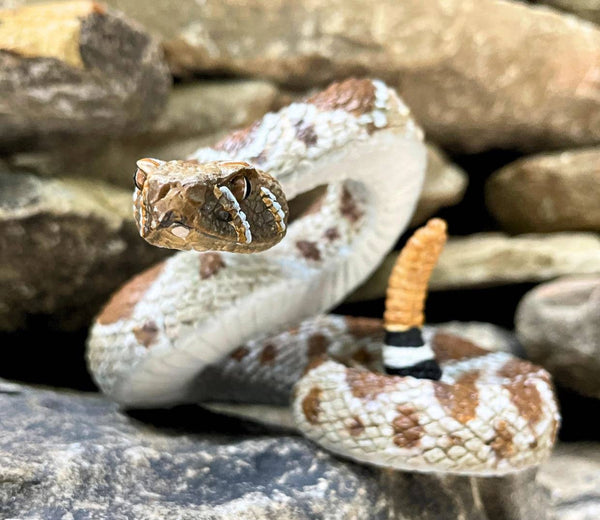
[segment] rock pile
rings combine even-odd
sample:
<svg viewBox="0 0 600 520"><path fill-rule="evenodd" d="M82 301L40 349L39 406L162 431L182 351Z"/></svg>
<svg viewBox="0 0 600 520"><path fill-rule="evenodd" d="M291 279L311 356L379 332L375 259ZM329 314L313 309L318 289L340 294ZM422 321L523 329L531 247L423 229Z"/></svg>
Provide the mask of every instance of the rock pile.
<svg viewBox="0 0 600 520"><path fill-rule="evenodd" d="M543 366L552 374L564 409L574 410L573 394L588 400L578 413L584 418L600 398L600 31L600 3L596 0L547 0L525 3L514 0L415 0L255 1L250 8L232 0L146 2L139 0L74 1L0 0L0 335L12 349L26 333L36 341L24 362L33 363L47 333L82 333L117 286L171 253L148 245L138 235L131 210L132 172L139 157L180 158L294 99L306 96L330 81L351 76L380 78L396 88L424 130L428 146L428 171L411 229L433 216L446 218L451 236L432 277L428 312L444 321L454 320L470 294L476 297L485 323L448 323L439 326L488 347L508 350ZM128 415L98 395L4 382L0 384L0 517L5 518L242 518L440 518L439 514L471 520L581 520L593 518L599 507L599 439L577 434L576 425L540 472L486 480L382 472L337 459L291 433L263 429L198 408ZM397 251L336 311L380 318L385 287ZM82 363L50 367L62 387L73 385L71 370ZM8 364L1 361L0 377L12 379Z"/></svg>

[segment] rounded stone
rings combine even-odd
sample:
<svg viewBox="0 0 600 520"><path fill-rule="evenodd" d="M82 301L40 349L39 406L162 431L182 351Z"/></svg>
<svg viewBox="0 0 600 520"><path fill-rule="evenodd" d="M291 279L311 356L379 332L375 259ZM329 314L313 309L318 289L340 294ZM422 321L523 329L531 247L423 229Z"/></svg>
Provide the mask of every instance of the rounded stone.
<svg viewBox="0 0 600 520"><path fill-rule="evenodd" d="M553 154L543 154L524 158L510 164L493 174L487 182L486 189L486 203L490 211L505 229L512 232L545 232L579 230L600 231L600 181L600 147Z"/></svg>
<svg viewBox="0 0 600 520"><path fill-rule="evenodd" d="M538 286L525 295L517 307L515 321L517 335L525 350L529 359L547 369L558 383L588 396L600 398L600 308L600 276L586 276L584 277L565 277Z"/></svg>

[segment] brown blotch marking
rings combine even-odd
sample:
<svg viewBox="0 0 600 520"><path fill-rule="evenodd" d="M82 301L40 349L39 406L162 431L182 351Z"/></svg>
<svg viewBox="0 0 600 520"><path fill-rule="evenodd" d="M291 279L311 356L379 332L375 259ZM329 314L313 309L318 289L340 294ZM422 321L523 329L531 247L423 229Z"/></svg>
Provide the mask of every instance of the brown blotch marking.
<svg viewBox="0 0 600 520"><path fill-rule="evenodd" d="M101 325L107 325L130 317L135 306L143 296L150 286L159 275L164 267L164 262L162 262L136 276L115 293L96 318L96 322Z"/></svg>
<svg viewBox="0 0 600 520"><path fill-rule="evenodd" d="M363 433L365 429L364 425L359 417L355 416L348 419L345 425L351 436L356 437Z"/></svg>
<svg viewBox="0 0 600 520"><path fill-rule="evenodd" d="M248 145L252 140L254 131L259 127L260 123L259 120L248 127L235 131L225 137L220 141L216 143L213 147L216 150L228 152L233 154Z"/></svg>
<svg viewBox="0 0 600 520"><path fill-rule="evenodd" d="M372 337L376 338L380 337L383 338L384 334L384 327L383 320L375 318L355 317L347 316L345 319L346 326L350 334L358 338Z"/></svg>
<svg viewBox="0 0 600 520"><path fill-rule="evenodd" d="M331 227L333 228L328 228L324 233L325 238L331 241L338 240L336 239L340 238L340 234L337 228L335 227Z"/></svg>
<svg viewBox="0 0 600 520"><path fill-rule="evenodd" d="M201 279L207 279L213 276L221 270L226 265L222 258L220 254L215 252L208 252L200 255L200 275Z"/></svg>
<svg viewBox="0 0 600 520"><path fill-rule="evenodd" d="M319 261L321 260L321 255L319 250L317 247L316 242L306 241L307 240L296 241L296 246L299 250L304 258Z"/></svg>
<svg viewBox="0 0 600 520"><path fill-rule="evenodd" d="M520 414L528 421L530 425L535 425L541 419L542 413L542 399L533 381L525 379L521 379L502 386L508 390L512 402L517 408Z"/></svg>
<svg viewBox="0 0 600 520"><path fill-rule="evenodd" d="M308 348L307 353L309 358L326 354L330 341L326 336L320 333L315 333L309 338L308 343Z"/></svg>
<svg viewBox="0 0 600 520"><path fill-rule="evenodd" d="M490 353L490 352L461 337L452 334L441 332L437 332L433 338L432 343L432 347L436 360L440 363L452 360L459 360L484 356Z"/></svg>
<svg viewBox="0 0 600 520"><path fill-rule="evenodd" d="M344 81L331 84L328 88L318 93L307 99L307 102L312 104L324 111L340 109L357 116L370 112L374 109L375 97L375 88L372 82L368 79L361 79L351 78Z"/></svg>
<svg viewBox="0 0 600 520"><path fill-rule="evenodd" d="M246 347L241 346L243 347L239 347L232 352L229 357L239 362L247 356L250 352L250 350Z"/></svg>
<svg viewBox="0 0 600 520"><path fill-rule="evenodd" d="M354 223L358 221L363 215L363 213L353 196L345 186L343 189L340 205L341 214L351 222Z"/></svg>
<svg viewBox="0 0 600 520"><path fill-rule="evenodd" d="M498 458L507 458L513 456L515 453L515 448L513 442L513 434L508 430L508 425L505 421L501 420L494 425L495 436L489 444L492 449Z"/></svg>
<svg viewBox="0 0 600 520"><path fill-rule="evenodd" d="M375 361L375 356L370 353L363 345L359 349L352 353L351 359L361 365L368 365L374 361Z"/></svg>
<svg viewBox="0 0 600 520"><path fill-rule="evenodd" d="M505 377L511 381L503 386L510 394L511 401L517 408L522 416L526 418L531 425L535 424L541 419L542 413L542 399L533 379L527 377L535 374L535 378L541 379L550 384L550 376L544 371L535 365L529 362L517 359L511 359L497 372L501 377Z"/></svg>
<svg viewBox="0 0 600 520"><path fill-rule="evenodd" d="M511 359L497 372L501 377L505 377L512 380L517 379L521 376L525 377L534 374L538 378L550 383L550 376L541 368L527 361L516 359Z"/></svg>
<svg viewBox="0 0 600 520"><path fill-rule="evenodd" d="M275 360L277 351L275 346L272 344L268 344L263 347L259 357L259 362L264 365L267 364L273 364L274 360Z"/></svg>
<svg viewBox="0 0 600 520"><path fill-rule="evenodd" d="M397 410L399 414L391 423L394 430L393 443L402 448L411 448L417 446L420 440L424 435L424 430L419 421L418 414L415 408L409 404L397 405Z"/></svg>
<svg viewBox="0 0 600 520"><path fill-rule="evenodd" d="M309 361L305 367L303 373L303 375L305 375L310 371L316 368L324 363L329 359L328 356L324 355L320 355L309 359Z"/></svg>
<svg viewBox="0 0 600 520"><path fill-rule="evenodd" d="M157 325L154 321L150 321L145 323L140 327L134 327L133 332L138 342L145 346L147 348L151 346L156 340L158 336L159 330Z"/></svg>
<svg viewBox="0 0 600 520"><path fill-rule="evenodd" d="M320 400L322 392L318 387L313 387L304 398L301 404L304 415L309 423L314 424L318 424L319 421L318 418L321 411L320 406Z"/></svg>
<svg viewBox="0 0 600 520"><path fill-rule="evenodd" d="M351 391L354 396L363 399L374 399L380 394L387 391L392 391L395 387L395 383L399 378L392 376L387 376L364 370L360 370L349 368L346 371L346 379Z"/></svg>
<svg viewBox="0 0 600 520"><path fill-rule="evenodd" d="M317 142L318 138L313 125L296 125L296 138L301 141L304 142L307 147L314 146Z"/></svg>
<svg viewBox="0 0 600 520"><path fill-rule="evenodd" d="M462 424L465 424L474 418L479 401L479 396L478 391L475 385L478 375L478 371L470 371L462 375L454 384L450 384L437 381L433 382L435 395L438 400L446 411L456 420Z"/></svg>

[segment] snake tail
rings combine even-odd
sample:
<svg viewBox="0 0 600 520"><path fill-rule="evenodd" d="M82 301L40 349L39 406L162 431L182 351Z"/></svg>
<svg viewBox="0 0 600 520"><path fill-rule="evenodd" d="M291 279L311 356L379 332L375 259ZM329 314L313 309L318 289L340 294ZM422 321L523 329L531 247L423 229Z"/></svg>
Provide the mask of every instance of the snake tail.
<svg viewBox="0 0 600 520"><path fill-rule="evenodd" d="M424 307L429 279L447 239L447 226L445 221L436 218L430 220L413 234L400 253L390 276L387 289L384 318L385 330L385 344L383 348L383 359L385 372L392 375L409 376L417 378L437 380L441 379L442 371L434 356L431 346L423 339L422 328L424 321Z"/></svg>

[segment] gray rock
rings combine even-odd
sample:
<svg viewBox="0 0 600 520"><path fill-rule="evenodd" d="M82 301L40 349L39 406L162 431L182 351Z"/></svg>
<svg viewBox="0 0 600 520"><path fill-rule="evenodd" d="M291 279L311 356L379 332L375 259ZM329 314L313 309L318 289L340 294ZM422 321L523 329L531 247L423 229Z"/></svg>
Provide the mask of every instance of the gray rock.
<svg viewBox="0 0 600 520"><path fill-rule="evenodd" d="M486 184L486 204L493 215L507 231L520 233L525 232L583 231L600 231L600 181L600 147L586 149L565 151L561 153L537 155L523 158L499 170L490 177Z"/></svg>
<svg viewBox="0 0 600 520"><path fill-rule="evenodd" d="M517 334L527 353L529 359L547 369L559 384L577 391L584 395L600 398L600 276L588 277L567 277L539 285L525 295L517 307L515 318Z"/></svg>
<svg viewBox="0 0 600 520"><path fill-rule="evenodd" d="M577 442L575 443L563 443L558 445L553 455L540 469L537 480L541 486L550 498L551 520L597 520L600 512L600 443L591 443Z"/></svg>
<svg viewBox="0 0 600 520"><path fill-rule="evenodd" d="M69 518L120 519L178 518L185 519L289 518L294 519L337 518L387 518L387 502L379 487L377 471L336 460L300 438L256 436L226 433L187 434L167 428L157 429L119 412L116 405L96 395L58 392L22 387L16 394L14 384L8 393L0 392L1 413L0 460L2 475L0 486L0 518L43 518L48 520ZM197 413L196 421L208 421L216 419L198 409L188 408L185 413Z"/></svg>
<svg viewBox="0 0 600 520"><path fill-rule="evenodd" d="M542 3L576 15L581 18L600 24L600 0L528 0L537 3Z"/></svg>
<svg viewBox="0 0 600 520"><path fill-rule="evenodd" d="M277 3L267 0L254 1L251 9L242 9L235 0L180 0L176 4L138 0L107 0L109 4L144 24L153 34L162 39L171 69L177 74L226 72L270 78L295 87L311 87L352 75L372 75L395 84L430 139L446 147L473 152L491 148L516 147L527 149L546 149L600 142L600 87L594 75L600 44L600 30L555 11L518 2L500 2L493 0L377 1L362 0L310 1L287 0Z"/></svg>
<svg viewBox="0 0 600 520"><path fill-rule="evenodd" d="M471 520L526 520L536 510L536 520L545 518L544 498L537 490L532 471L505 478L479 479L381 471L335 458L301 437L252 432L193 406L174 410L126 414L102 397L92 394L48 390L7 383L0 384L0 518L62 520L72 518L123 520L128 519L178 518L182 520L257 519L315 520L370 519L432 520L442 518L463 518Z"/></svg>
<svg viewBox="0 0 600 520"><path fill-rule="evenodd" d="M36 315L48 315L55 326L65 329L74 329L85 326L117 287L133 275L167 255L169 251L153 247L140 238L132 218L131 193L92 181L42 180L30 175L17 175L0 173L0 301L0 330L13 330L25 327L29 316Z"/></svg>
<svg viewBox="0 0 600 520"><path fill-rule="evenodd" d="M431 143L427 143L427 168L423 188L410 225L417 226L424 222L442 208L454 205L461 201L465 192L468 182L467 174L460 168L451 162L441 149Z"/></svg>
<svg viewBox="0 0 600 520"><path fill-rule="evenodd" d="M119 136L115 138L101 140L85 138L63 143L48 150L37 150L13 154L5 159L11 170L33 172L42 176L64 176L103 180L132 190L132 177L136 161L143 157L156 157L166 160L185 158L200 147L216 143L226 130L249 124L276 106L278 93L274 85L264 81L248 80L229 80L225 81L206 81L175 86L170 93L166 107L161 114L147 130L134 136Z"/></svg>
<svg viewBox="0 0 600 520"><path fill-rule="evenodd" d="M35 148L57 142L68 137L85 135L97 137L131 134L148 127L164 107L171 82L171 77L158 42L148 35L141 26L128 20L120 14L91 1L41 4L0 12L0 149L6 151Z"/></svg>

